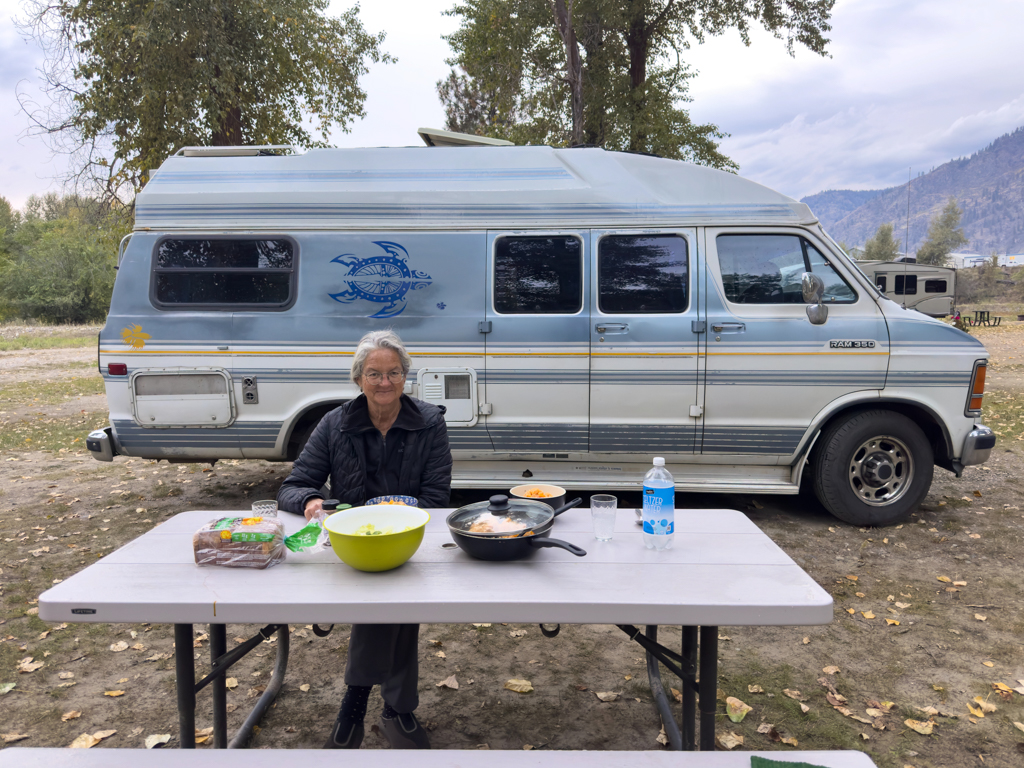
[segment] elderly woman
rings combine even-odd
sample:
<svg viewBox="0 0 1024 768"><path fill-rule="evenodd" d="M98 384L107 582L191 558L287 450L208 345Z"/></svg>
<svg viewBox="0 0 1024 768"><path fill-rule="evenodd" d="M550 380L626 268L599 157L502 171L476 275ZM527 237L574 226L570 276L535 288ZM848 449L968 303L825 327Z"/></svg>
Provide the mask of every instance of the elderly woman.
<svg viewBox="0 0 1024 768"><path fill-rule="evenodd" d="M350 376L363 393L325 416L315 429L278 494L280 509L311 517L322 508L324 482L330 476L332 497L356 506L375 496L398 494L416 497L423 508L445 507L449 503L452 463L443 408L401 394L412 361L397 335L389 331L374 331L361 338L354 355ZM385 704L379 725L393 748L429 748L428 736L412 712L418 706L418 625L353 625L345 674L347 688L337 720L324 748L358 748L363 738L367 699L372 686L379 683Z"/></svg>

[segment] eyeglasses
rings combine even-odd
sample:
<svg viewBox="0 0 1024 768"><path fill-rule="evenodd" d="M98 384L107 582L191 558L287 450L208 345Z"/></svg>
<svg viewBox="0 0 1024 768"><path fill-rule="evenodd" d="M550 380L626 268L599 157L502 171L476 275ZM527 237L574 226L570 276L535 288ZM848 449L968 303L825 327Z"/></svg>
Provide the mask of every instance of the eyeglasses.
<svg viewBox="0 0 1024 768"><path fill-rule="evenodd" d="M404 372L396 370L385 374L375 371L363 374L363 378L372 385L377 385L381 384L386 375L389 382L395 384L400 382L407 376Z"/></svg>

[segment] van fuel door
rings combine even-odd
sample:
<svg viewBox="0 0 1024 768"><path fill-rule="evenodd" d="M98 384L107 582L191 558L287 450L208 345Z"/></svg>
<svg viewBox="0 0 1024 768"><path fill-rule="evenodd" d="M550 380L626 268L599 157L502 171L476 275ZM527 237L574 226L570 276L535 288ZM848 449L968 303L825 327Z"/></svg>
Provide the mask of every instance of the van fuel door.
<svg viewBox="0 0 1024 768"><path fill-rule="evenodd" d="M444 405L447 410L445 417L446 423L449 427L472 427L478 422L479 402L476 371L471 368L447 367L445 368L421 368L416 375L420 399L438 405Z"/></svg>

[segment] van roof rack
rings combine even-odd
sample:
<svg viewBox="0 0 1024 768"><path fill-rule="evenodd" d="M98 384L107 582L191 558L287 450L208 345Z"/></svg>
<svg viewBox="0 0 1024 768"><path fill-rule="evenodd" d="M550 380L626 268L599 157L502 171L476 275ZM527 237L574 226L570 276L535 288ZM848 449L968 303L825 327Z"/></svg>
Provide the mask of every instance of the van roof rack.
<svg viewBox="0 0 1024 768"><path fill-rule="evenodd" d="M253 145L251 146L229 146L183 147L175 152L173 156L184 157L230 157L253 156L276 156L288 154L302 154L301 149L292 145Z"/></svg>
<svg viewBox="0 0 1024 768"><path fill-rule="evenodd" d="M514 142L471 134L452 132L431 128L418 128L418 134L428 147L484 146L515 146Z"/></svg>

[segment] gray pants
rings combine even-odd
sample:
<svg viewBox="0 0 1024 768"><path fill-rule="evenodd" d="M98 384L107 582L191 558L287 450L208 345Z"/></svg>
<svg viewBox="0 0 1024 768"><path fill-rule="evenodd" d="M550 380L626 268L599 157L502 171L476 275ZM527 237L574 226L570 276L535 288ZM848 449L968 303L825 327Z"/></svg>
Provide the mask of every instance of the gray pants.
<svg viewBox="0 0 1024 768"><path fill-rule="evenodd" d="M368 687L379 684L384 701L399 713L411 713L418 707L418 624L389 624L385 625L352 625L344 682L349 685Z"/></svg>

